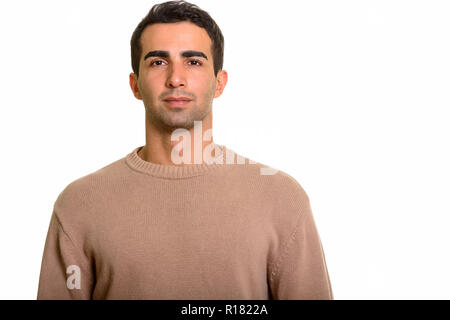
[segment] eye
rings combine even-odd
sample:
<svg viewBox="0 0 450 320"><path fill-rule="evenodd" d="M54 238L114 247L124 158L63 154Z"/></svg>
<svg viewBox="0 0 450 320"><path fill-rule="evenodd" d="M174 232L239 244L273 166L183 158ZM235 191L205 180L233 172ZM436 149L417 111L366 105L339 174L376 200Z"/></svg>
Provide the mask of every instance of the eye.
<svg viewBox="0 0 450 320"><path fill-rule="evenodd" d="M155 65L155 63L160 62L165 62L162 60L155 60L151 62L150 65L151 66ZM159 66L162 64L157 64Z"/></svg>
<svg viewBox="0 0 450 320"><path fill-rule="evenodd" d="M198 60L191 60L188 62L192 62L197 63L193 65L201 66L202 64L202 62Z"/></svg>

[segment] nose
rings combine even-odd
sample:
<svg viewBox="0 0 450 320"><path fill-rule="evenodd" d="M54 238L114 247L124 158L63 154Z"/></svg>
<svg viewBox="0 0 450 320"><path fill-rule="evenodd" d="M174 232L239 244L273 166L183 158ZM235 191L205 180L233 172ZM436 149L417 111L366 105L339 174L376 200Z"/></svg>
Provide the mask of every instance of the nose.
<svg viewBox="0 0 450 320"><path fill-rule="evenodd" d="M166 84L167 88L185 87L187 83L186 84L186 80L183 67L182 65L178 65L174 63L169 67Z"/></svg>

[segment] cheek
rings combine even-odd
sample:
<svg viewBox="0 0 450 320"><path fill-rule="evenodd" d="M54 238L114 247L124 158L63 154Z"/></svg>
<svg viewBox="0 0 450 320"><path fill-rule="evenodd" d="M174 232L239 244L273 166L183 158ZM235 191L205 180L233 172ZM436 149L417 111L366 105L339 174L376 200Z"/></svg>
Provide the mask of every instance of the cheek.
<svg viewBox="0 0 450 320"><path fill-rule="evenodd" d="M207 96L214 92L215 90L215 80L210 77L198 77L194 83L195 89L199 90L196 92L201 92L202 94Z"/></svg>
<svg viewBox="0 0 450 320"><path fill-rule="evenodd" d="M156 91L155 85L157 82L156 80L148 77L144 79L143 79L139 82L139 86L141 94L145 97L147 98L151 98L154 94L155 96L155 89Z"/></svg>

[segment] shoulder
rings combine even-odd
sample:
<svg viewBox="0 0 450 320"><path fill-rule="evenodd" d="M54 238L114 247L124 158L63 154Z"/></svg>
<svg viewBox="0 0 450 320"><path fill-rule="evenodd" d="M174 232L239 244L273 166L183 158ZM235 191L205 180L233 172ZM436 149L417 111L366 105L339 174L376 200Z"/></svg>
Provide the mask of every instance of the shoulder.
<svg viewBox="0 0 450 320"><path fill-rule="evenodd" d="M67 217L76 215L81 216L84 212L88 212L101 198L105 194L109 192L119 181L123 181L124 175L126 172L124 164L124 157L111 163L95 171L91 172L68 183L64 189L58 195L54 204L54 210L60 220L64 221Z"/></svg>
<svg viewBox="0 0 450 320"><path fill-rule="evenodd" d="M299 180L289 173L271 166L258 162L254 162L253 174L258 175L258 182L260 191L262 192L261 197L273 214L273 218L280 221L284 221L289 224L293 223L298 220L301 215L309 214L310 210L310 199L305 189Z"/></svg>
<svg viewBox="0 0 450 320"><path fill-rule="evenodd" d="M290 174L284 171L269 165L244 157L248 165L245 166L246 175L252 175L260 184L264 186L265 191L269 191L274 196L288 199L290 198L305 201L309 201L309 198L305 190L299 181Z"/></svg>
<svg viewBox="0 0 450 320"><path fill-rule="evenodd" d="M309 198L305 190L298 180L291 175L283 171L279 170L274 176L274 180L278 188L281 193L285 193L288 197L297 198L297 200L305 201L309 202Z"/></svg>
<svg viewBox="0 0 450 320"><path fill-rule="evenodd" d="M266 164L238 154L233 151L236 156L231 156L232 161L227 161L228 167L226 171L226 177L224 180L229 180L238 186L247 186L254 192L258 194L259 198L263 201L268 201L268 205L280 209L286 207L293 207L296 211L300 207L307 207L309 204L309 197L302 185L294 176L282 170ZM235 160L240 158L240 162Z"/></svg>
<svg viewBox="0 0 450 320"><path fill-rule="evenodd" d="M277 173L271 176L272 182L270 186L273 212L276 219L285 220L290 223L293 223L298 220L300 216L308 214L310 211L310 200L308 194L298 180L291 175L280 169Z"/></svg>

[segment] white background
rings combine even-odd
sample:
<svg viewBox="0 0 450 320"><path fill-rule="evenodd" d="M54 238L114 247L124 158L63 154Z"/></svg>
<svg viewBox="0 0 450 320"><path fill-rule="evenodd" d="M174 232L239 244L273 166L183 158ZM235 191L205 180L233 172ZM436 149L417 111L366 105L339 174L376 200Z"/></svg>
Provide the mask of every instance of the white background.
<svg viewBox="0 0 450 320"><path fill-rule="evenodd" d="M224 69L228 71L229 79L224 94L214 102L214 140L252 159L284 171L294 177L308 193L324 249L335 299L449 299L450 275L449 233L450 193L449 111L450 105L450 3L445 1L209 1L192 1L210 13L225 35ZM132 94L127 82L131 71L129 41L134 28L156 1L0 1L0 132L1 142L0 299L35 299L45 238L54 201L67 184L124 156L145 143L144 106Z"/></svg>

